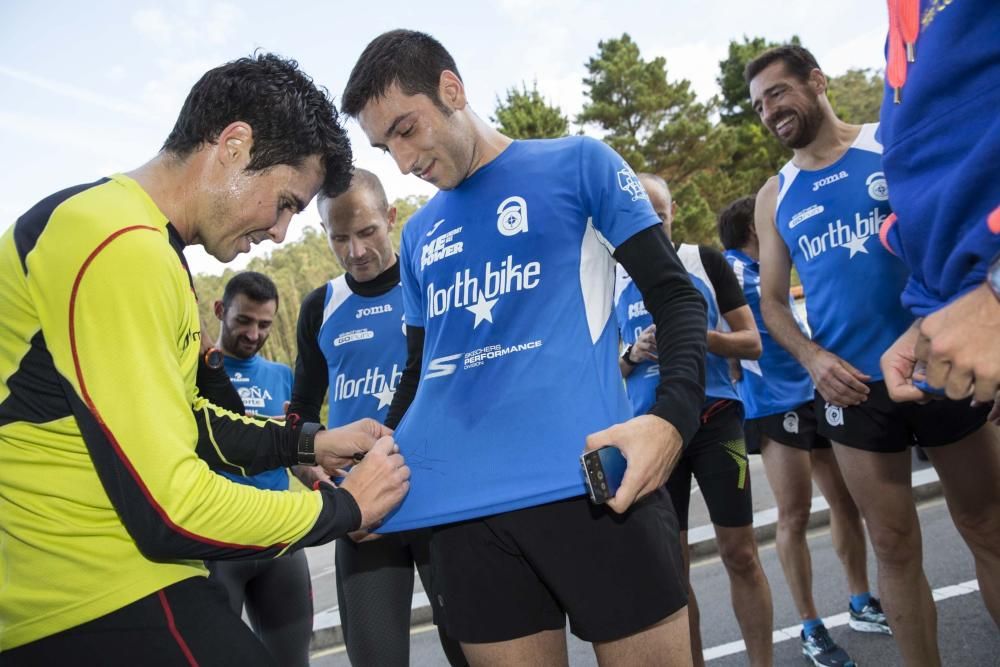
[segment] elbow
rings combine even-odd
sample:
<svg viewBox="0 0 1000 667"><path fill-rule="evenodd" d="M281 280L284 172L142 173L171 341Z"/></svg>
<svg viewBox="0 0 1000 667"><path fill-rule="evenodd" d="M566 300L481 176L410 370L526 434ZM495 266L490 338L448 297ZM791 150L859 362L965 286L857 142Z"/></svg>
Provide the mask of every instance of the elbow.
<svg viewBox="0 0 1000 667"><path fill-rule="evenodd" d="M762 344L760 336L758 332L754 331L753 334L753 339L751 344L748 349L748 355L745 359L752 360L758 360L762 354Z"/></svg>

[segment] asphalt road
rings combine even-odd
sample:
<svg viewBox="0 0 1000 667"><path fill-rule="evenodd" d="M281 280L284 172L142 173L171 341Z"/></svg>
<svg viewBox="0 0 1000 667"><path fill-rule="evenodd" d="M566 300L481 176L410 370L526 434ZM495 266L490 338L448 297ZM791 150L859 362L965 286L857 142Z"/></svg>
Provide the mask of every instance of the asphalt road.
<svg viewBox="0 0 1000 667"><path fill-rule="evenodd" d="M1000 667L1000 634L990 618L975 587L975 576L972 559L951 522L943 501L935 500L921 506L919 512L924 533L925 566L931 586L945 599L938 600L939 638L944 664L957 666ZM693 584L700 601L704 644L709 663L720 667L746 665L746 654L733 644L741 639L729 602L729 587L725 571L716 557L693 564ZM810 540L815 574L814 593L819 610L828 619L846 611L847 595L843 573L832 547L828 529L811 532ZM856 633L841 625L831 628L831 634L861 666L891 667L902 664L891 638ZM774 626L777 631L788 627L793 633L798 620L784 581L773 544L764 544L759 550L774 598ZM429 667L447 666L431 626L418 626L412 631L411 664ZM775 665L804 665L797 640L789 638L775 643ZM570 665L589 666L596 665L590 646L569 636ZM311 664L317 667L346 667L349 663L341 647L315 653ZM873 587L877 587L874 562L870 556L869 567Z"/></svg>

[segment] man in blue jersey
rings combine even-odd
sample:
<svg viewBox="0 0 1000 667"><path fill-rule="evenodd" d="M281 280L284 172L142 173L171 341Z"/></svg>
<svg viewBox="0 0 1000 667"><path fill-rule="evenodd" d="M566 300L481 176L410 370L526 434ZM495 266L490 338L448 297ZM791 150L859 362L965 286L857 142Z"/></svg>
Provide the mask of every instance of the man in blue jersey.
<svg viewBox="0 0 1000 667"><path fill-rule="evenodd" d="M565 621L568 614L573 632L592 643L603 665L690 664L687 612L675 514L660 487L697 425L703 390L706 321L703 303L668 241L633 170L605 144L584 137L513 142L482 121L469 106L463 81L452 58L436 40L422 33L396 29L373 40L358 59L342 97L346 113L356 117L372 144L389 152L402 172L416 175L442 190L404 228L400 260L409 358L387 418L415 475L406 501L382 526L389 531L435 525L431 549L448 634L459 640L471 665L566 663ZM611 309L615 259L628 268L656 322L661 378L658 400L649 413L632 419L617 366L617 330ZM607 506L589 504L578 459L583 450L615 445L629 461L621 487Z"/></svg>
<svg viewBox="0 0 1000 667"><path fill-rule="evenodd" d="M792 159L758 193L755 215L761 255L761 308L770 334L809 371L817 390L818 432L832 441L845 481L866 522L879 566L879 579L888 621L906 663L937 665L936 612L922 564L920 529L910 488L910 444L920 444L938 467L947 499L967 508L995 492L992 479L961 474L972 461L983 460L995 445L992 431L983 428L988 408L970 409L966 402L938 401L925 406L896 404L889 398L879 365L880 355L912 324L912 316L900 305L899 296L909 276L905 266L878 244L878 234L890 210L875 125L848 125L836 117L826 96L826 79L810 53L799 46L785 46L766 52L748 64L745 74L753 106L765 126L794 153ZM793 263L802 281L812 341L795 324L788 302L789 276ZM990 541L976 531L992 525L993 517L973 509L960 520L970 522L963 534L974 553L990 558L984 547ZM852 603L850 613L864 612Z"/></svg>
<svg viewBox="0 0 1000 667"><path fill-rule="evenodd" d="M406 344L402 321L403 304L399 276L399 265L390 235L396 222L396 209L388 203L382 184L373 173L355 167L348 191L334 198L318 197L320 220L331 250L345 273L311 292L302 303L298 321L298 356L289 414L302 421L319 421L322 402L329 389L328 427L332 428L366 417L384 422L406 360ZM434 608L437 604L430 578L429 529L378 537L362 533L338 539L336 549L336 578L339 610L347 653L353 665L405 666L409 664L410 619L415 564ZM460 647L441 632L442 646L452 665L464 664Z"/></svg>
<svg viewBox="0 0 1000 667"><path fill-rule="evenodd" d="M745 430L748 453L762 454L765 470L776 500L778 512L776 545L788 587L804 625L800 634L804 652L818 665L845 665L851 658L831 639L817 611L812 592L812 567L806 536L811 507L813 479L829 504L832 541L844 568L854 607L864 609L868 600L868 612L850 616L849 627L860 632L890 632L877 601L871 601L866 562L866 542L860 514L844 482L828 439L818 434L814 401L815 391L808 372L769 335L760 310L760 286L759 243L754 226L754 197L745 197L732 202L719 214L718 227L727 260L732 266L755 318L762 342L762 354L758 360L741 362L741 377L736 386L745 410ZM793 310L799 328L808 336L804 325Z"/></svg>
<svg viewBox="0 0 1000 667"><path fill-rule="evenodd" d="M688 580L690 631L694 664L703 665L698 606L689 576L688 519L692 477L698 482L716 532L720 555L730 580L734 610L746 645L750 665L767 666L773 663L772 634L773 615L769 585L759 560L752 526L753 514L750 480L742 426L742 409L730 376L729 359L756 359L760 353L760 339L736 276L719 251L707 246L676 244L676 250L692 280L704 298L708 311L706 399L702 408L701 425L665 485L679 518L681 544ZM618 266L615 295L615 310L623 342L628 346L619 363L635 416L644 414L654 402L659 375L653 350L634 354L632 347L644 332L654 328L640 293L626 271ZM667 237L671 238L674 207L666 181L657 175L644 173L638 175Z"/></svg>
<svg viewBox="0 0 1000 667"><path fill-rule="evenodd" d="M274 659L282 664L308 666L313 616L311 582L305 552L300 550L291 554L270 560L228 561L206 561L211 578L226 589L231 608L239 616L245 606L251 625ZM271 279L260 273L249 271L235 275L226 285L221 299L214 301L214 311L221 324L216 347L223 355L224 369L241 400L246 415L284 418L285 407L291 396L292 372L288 366L262 358L259 353L269 336L279 303L277 288ZM219 472L233 481L262 489L285 490L289 488L288 469L278 468L245 478L225 471Z"/></svg>

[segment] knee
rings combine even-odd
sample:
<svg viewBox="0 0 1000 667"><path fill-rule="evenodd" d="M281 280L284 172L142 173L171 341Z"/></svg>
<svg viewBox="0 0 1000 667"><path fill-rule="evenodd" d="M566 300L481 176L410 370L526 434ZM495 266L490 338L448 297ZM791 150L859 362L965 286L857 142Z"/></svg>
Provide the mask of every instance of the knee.
<svg viewBox="0 0 1000 667"><path fill-rule="evenodd" d="M789 508L779 507L778 516L778 529L794 535L804 535L807 529L809 520L811 513L811 507L808 505Z"/></svg>
<svg viewBox="0 0 1000 667"><path fill-rule="evenodd" d="M882 524L875 526L869 524L869 535L875 555L882 566L895 567L904 567L912 565L913 561L920 563L922 559L922 549L919 525L914 522L903 522L896 524Z"/></svg>
<svg viewBox="0 0 1000 667"><path fill-rule="evenodd" d="M720 545L720 557L725 567L730 574L736 576L753 576L760 567L757 553L753 539L733 544Z"/></svg>
<svg viewBox="0 0 1000 667"><path fill-rule="evenodd" d="M952 517L956 527L965 540L970 546L988 550L993 553L1000 555L1000 514L995 507L984 507L969 511L952 511Z"/></svg>

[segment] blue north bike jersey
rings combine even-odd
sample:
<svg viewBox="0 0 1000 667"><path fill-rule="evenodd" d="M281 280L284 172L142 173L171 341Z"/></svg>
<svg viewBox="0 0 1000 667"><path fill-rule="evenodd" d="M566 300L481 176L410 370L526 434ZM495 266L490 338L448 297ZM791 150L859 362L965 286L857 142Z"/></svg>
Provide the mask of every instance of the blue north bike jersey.
<svg viewBox="0 0 1000 667"><path fill-rule="evenodd" d="M725 250L724 255L731 265L743 289L746 300L753 313L762 343L762 354L758 360L741 360L742 379L735 384L744 407L746 419L753 419L788 411L813 399L815 390L811 379L804 367L770 336L762 316L760 305L760 286L759 263L737 250ZM804 335L809 336L808 332L793 306L792 314Z"/></svg>
<svg viewBox="0 0 1000 667"><path fill-rule="evenodd" d="M318 337L319 347L327 363L329 383L329 400L328 427L333 428L367 417L384 422L405 364L406 344L403 322L402 288L397 285L381 296L368 297L355 294L343 275L327 283L322 322Z"/></svg>
<svg viewBox="0 0 1000 667"><path fill-rule="evenodd" d="M631 415L617 363L618 334L612 311L616 247L643 229L660 224L633 170L611 149L594 139L575 137L565 139L515 142L453 190L439 192L403 229L401 268L406 324L426 329L421 375L415 397L394 434L412 472L410 491L400 507L386 519L380 533L443 524L542 504L586 493L579 461L588 434L628 420Z"/></svg>
<svg viewBox="0 0 1000 667"><path fill-rule="evenodd" d="M619 265L617 269L615 295L615 310L621 337L626 346L634 344L644 329L654 323L645 307L642 296L627 272ZM677 253L695 286L705 299L709 330L729 331L728 326L721 315L715 285L703 262L701 249L696 245L682 244L677 247ZM659 383L659 365L652 362L643 362L635 367L626 380L627 393L632 407L632 415L646 414L655 402L657 387ZM706 405L720 399L740 400L731 380L727 359L708 351L706 362Z"/></svg>
<svg viewBox="0 0 1000 667"><path fill-rule="evenodd" d="M887 188L881 165L881 146L876 139L877 123L863 125L856 140L840 159L828 167L814 171L801 170L789 162L780 171L775 220L776 228L787 245L805 291L807 319L813 338L819 345L842 358L875 380L882 379L879 357L913 321L901 304L900 295L908 277L906 266L883 247L879 240L879 230L890 211Z"/></svg>
<svg viewBox="0 0 1000 667"><path fill-rule="evenodd" d="M292 385L292 371L288 366L265 359L256 355L245 360L229 356L224 356L224 367L243 403L246 414L267 417L284 416L285 402L290 400ZM224 472L219 473L234 481L263 489L280 490L287 490L290 484L286 468L278 468L251 476L245 477Z"/></svg>

